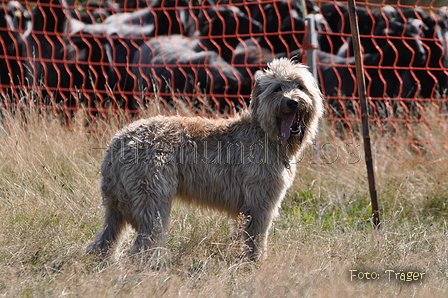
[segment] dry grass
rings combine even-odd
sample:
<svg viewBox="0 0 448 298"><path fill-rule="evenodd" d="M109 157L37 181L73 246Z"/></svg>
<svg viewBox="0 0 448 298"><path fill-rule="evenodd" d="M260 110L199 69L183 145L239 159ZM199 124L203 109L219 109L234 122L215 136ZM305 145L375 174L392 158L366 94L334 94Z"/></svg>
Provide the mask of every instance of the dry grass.
<svg viewBox="0 0 448 298"><path fill-rule="evenodd" d="M446 297L448 290L447 194L448 190L446 164L429 163L424 166L379 161L376 168L383 228L381 236L375 233L368 222L370 210L363 158L359 163L350 164L357 159L354 150L362 151L362 147L347 146L332 139L331 143L340 148L337 154L328 147L318 154L326 154L326 158L316 158L316 152L309 150L299 165L299 177L282 205L280 218L276 221L269 238L269 257L256 264L241 262L238 257L239 245L230 237L231 223L221 214L176 204L172 213L165 268L157 270L137 265L123 253L132 237L122 244L113 258L102 260L84 254L83 250L99 228L102 213L98 188L100 175L99 168L107 141L116 130L116 124L97 124L96 138L87 132L83 124L74 123L69 130L50 118L32 114L21 120L10 116L2 117L0 128L0 267L0 296L17 297L271 297ZM387 277L384 270L424 272L423 280L405 282ZM380 273L380 280L351 280L349 270ZM398 154L396 148L384 145L376 154L376 158ZM415 150L411 145L400 149L411 156ZM341 158L335 163L326 164L334 154ZM432 138L447 138L433 134Z"/></svg>

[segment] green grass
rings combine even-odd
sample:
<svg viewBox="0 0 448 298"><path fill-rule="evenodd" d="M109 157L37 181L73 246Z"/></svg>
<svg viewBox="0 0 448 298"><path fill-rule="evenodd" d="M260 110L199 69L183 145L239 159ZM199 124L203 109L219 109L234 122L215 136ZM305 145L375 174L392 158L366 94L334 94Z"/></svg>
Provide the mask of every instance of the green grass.
<svg viewBox="0 0 448 298"><path fill-rule="evenodd" d="M378 162L376 169L383 229L380 234L374 231L370 223L370 205L364 160L354 164L346 162L327 163L331 156L318 162L308 155L298 166L298 177L283 202L280 213L270 232L268 258L257 263L246 263L240 260L241 245L231 237L232 224L224 215L178 203L174 205L166 248L165 267L157 270L134 263L125 253L134 236L132 232L117 249L113 257L103 260L84 254L83 250L100 228L102 212L99 190L100 163L108 140L118 127L101 122L88 128L98 128L94 137L82 123L75 123L69 128L62 126L56 121L37 115L29 115L26 122L7 116L2 119L0 136L0 296L11 297L314 297L446 297L448 290L447 198L448 192L446 165L434 163L423 166L384 162ZM406 282L387 278L385 270L421 272L426 273L421 281ZM351 280L350 270L379 273L380 280ZM388 156L396 155L396 149L381 148L381 154ZM341 157L352 158L351 150L342 145ZM412 156L412 149L404 153ZM376 159L384 156L376 152Z"/></svg>

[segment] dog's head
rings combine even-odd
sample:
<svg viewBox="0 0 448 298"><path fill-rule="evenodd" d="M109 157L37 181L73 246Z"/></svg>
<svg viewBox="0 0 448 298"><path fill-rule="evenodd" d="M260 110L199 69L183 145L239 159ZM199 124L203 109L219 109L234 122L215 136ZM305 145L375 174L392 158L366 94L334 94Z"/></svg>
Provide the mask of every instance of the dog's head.
<svg viewBox="0 0 448 298"><path fill-rule="evenodd" d="M288 142L292 144L306 144L312 142L317 132L319 119L322 115L323 111L323 97L314 78L305 65L298 63L294 63L285 58L275 59L268 64L268 68L264 71L256 74L254 89L251 96L250 111L254 120L258 122L264 131L268 134L271 141L278 142L280 141L283 146Z"/></svg>

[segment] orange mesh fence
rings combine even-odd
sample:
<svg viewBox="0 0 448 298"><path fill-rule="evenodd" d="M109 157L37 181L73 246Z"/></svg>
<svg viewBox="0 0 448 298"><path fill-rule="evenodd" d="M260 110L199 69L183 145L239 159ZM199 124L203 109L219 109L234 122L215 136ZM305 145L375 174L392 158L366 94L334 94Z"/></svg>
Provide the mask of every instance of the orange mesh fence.
<svg viewBox="0 0 448 298"><path fill-rule="evenodd" d="M44 0L40 1L13 1L0 3L0 79L1 107L11 112L24 108L49 110L69 124L76 111L86 111L92 120L124 114L130 119L147 109L155 107L166 113L193 113L204 116L226 115L233 114L248 105L255 72L275 57L291 57L306 64L311 55L315 55L317 79L326 98L327 112L320 153L323 161L333 160L327 149L339 140L351 140L359 135L360 109L357 96L354 59L346 3L338 1L305 1L307 7L302 7L302 1L163 0L139 1L78 1ZM447 89L448 85L448 22L447 7L439 0L419 1L410 5L403 0L387 6L383 1L357 1L359 22L372 129L376 136L373 140L382 159L378 163L401 162L408 164L447 163L448 141ZM348 141L342 146L348 155L354 152L353 142ZM308 44L305 37L315 33L317 44ZM309 22L313 22L316 31L309 32Z"/></svg>

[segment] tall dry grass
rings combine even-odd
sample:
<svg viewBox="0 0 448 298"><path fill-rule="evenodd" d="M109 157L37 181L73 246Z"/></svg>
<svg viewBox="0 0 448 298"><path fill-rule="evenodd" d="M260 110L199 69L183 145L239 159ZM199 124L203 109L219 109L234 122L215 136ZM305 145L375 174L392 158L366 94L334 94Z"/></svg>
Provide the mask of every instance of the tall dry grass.
<svg viewBox="0 0 448 298"><path fill-rule="evenodd" d="M364 161L355 162L362 150L358 137L342 142L328 132L330 125L320 135L319 150L308 150L298 167L297 180L285 199L280 214L270 233L268 258L258 263L244 263L239 258L239 245L230 237L231 223L221 214L178 204L174 205L166 250L166 264L160 271L138 265L126 256L125 251L133 237L132 233L109 259L101 260L84 254L83 250L100 227L102 213L98 188L100 176L99 169L107 142L120 124L101 123L96 125L94 136L79 116L68 129L52 117L46 117L32 112L20 117L2 114L0 129L0 296L13 297L321 297L446 297L448 290L447 196L448 191L446 164L428 163L422 165L394 162L397 146L381 145L375 156L383 230L381 234L374 232L369 222L370 211ZM395 274L409 271L424 273L423 278L412 282L396 280ZM350 273L375 272L379 274L379 280L359 280ZM405 144L400 150L406 154L418 154L411 144ZM376 135L386 140L390 137L383 132ZM395 270L389 280L386 270ZM432 140L445 138L434 133ZM332 164L335 154L340 158Z"/></svg>

